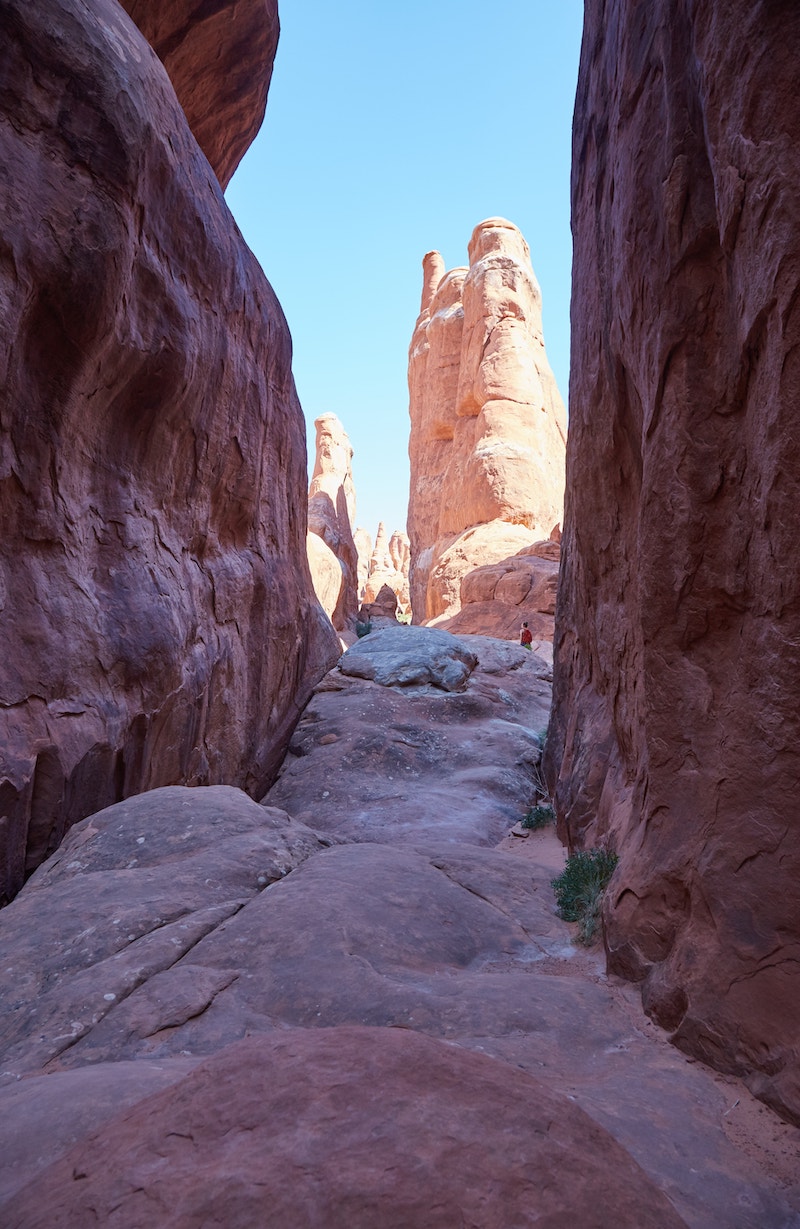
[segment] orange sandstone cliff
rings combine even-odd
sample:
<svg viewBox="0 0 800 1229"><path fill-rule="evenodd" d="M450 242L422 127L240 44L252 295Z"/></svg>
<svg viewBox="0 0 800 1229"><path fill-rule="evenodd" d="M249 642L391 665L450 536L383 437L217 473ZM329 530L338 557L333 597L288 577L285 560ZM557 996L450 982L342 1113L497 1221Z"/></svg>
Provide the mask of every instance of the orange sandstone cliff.
<svg viewBox="0 0 800 1229"><path fill-rule="evenodd" d="M541 294L532 269L528 247L519 230L505 219L491 218L476 226L469 245L469 268L446 271L436 251L425 256L422 304L409 351L411 485L408 524L411 552L411 601L415 622L436 622L454 630L506 635L515 633L527 593L539 591L532 577L538 566L512 562L521 553L549 536L562 517L566 423L564 407L545 353L541 319ZM480 588L482 610L454 621L471 597L461 584L476 568L505 563L509 565ZM510 570L525 574L529 582L524 594L520 574L498 599L499 616L490 609L497 580ZM541 562L550 579L544 610L552 624L556 564Z"/></svg>

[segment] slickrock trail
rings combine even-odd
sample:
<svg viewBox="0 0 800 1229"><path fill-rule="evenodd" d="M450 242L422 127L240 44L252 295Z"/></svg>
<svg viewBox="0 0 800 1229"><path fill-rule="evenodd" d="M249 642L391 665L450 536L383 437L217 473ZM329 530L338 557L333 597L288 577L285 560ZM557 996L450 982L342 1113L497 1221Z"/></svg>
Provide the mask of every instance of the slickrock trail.
<svg viewBox="0 0 800 1229"><path fill-rule="evenodd" d="M165 788L130 799L79 823L0 917L4 989L0 1009L0 1221L10 1228L149 1225L353 1229L515 1229L526 1226L790 1229L800 1225L798 1132L752 1101L743 1087L685 1059L643 1015L634 990L604 976L602 955L575 947L572 928L556 917L550 881L565 859L554 834L507 835L529 804L551 695L547 656L496 640L399 627L360 640L317 689L294 735L282 774L261 806L231 787Z"/></svg>

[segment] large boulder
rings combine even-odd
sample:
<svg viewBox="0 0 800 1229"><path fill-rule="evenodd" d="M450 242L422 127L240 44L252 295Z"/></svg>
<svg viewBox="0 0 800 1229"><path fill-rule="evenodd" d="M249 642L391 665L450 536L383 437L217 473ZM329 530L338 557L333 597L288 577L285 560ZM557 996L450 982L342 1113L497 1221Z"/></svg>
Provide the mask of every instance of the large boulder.
<svg viewBox="0 0 800 1229"><path fill-rule="evenodd" d="M800 577L797 570L800 374L799 259L800 108L797 104L800 10L794 3L720 4L588 0L574 130L573 229L575 239L571 407L564 565L558 605L554 715L546 754L563 833L572 846L611 843L621 856L605 911L610 968L641 983L646 1007L680 1046L727 1072L743 1073L758 1094L800 1123L797 1023L800 998L800 851L797 792L800 775Z"/></svg>
<svg viewBox="0 0 800 1229"><path fill-rule="evenodd" d="M4 44L0 85L5 122L0 129L0 355L2 424L0 586L0 743L3 753L0 769L0 900L8 899L75 820L129 794L160 784L227 782L263 792L280 762L288 737L314 682L337 657L336 640L313 595L305 552L305 431L291 373L291 340L279 304L233 221L162 66L116 0L54 0L46 5L0 0Z"/></svg>
<svg viewBox="0 0 800 1229"><path fill-rule="evenodd" d="M279 33L277 0L156 0L121 0L122 4L164 64L193 133L224 189L256 134L263 119Z"/></svg>
<svg viewBox="0 0 800 1229"><path fill-rule="evenodd" d="M408 524L411 547L411 605L416 623L458 614L461 580L473 568L501 560L511 552L498 544L502 534L516 533L520 549L548 536L562 516L566 419L564 408L545 352L541 318L541 294L532 269L527 244L518 229L505 219L491 218L476 226L469 245L469 267L445 274L439 253L429 253L423 262L424 278L422 304L409 351L411 489ZM475 529L491 526L488 536L475 537ZM489 631L489 627L473 626L475 632Z"/></svg>

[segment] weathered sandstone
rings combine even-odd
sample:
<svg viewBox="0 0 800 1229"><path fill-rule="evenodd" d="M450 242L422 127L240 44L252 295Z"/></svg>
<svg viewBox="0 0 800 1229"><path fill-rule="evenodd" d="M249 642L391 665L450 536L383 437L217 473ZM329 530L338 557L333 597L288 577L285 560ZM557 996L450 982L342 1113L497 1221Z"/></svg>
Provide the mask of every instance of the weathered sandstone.
<svg viewBox="0 0 800 1229"><path fill-rule="evenodd" d="M0 900L8 899L74 821L121 797L159 784L230 782L264 792L311 687L336 655L335 638L314 598L305 558L305 432L290 370L291 342L279 304L226 209L220 188L190 131L167 74L115 0L54 0L46 5L1 0L3 42L0 209L4 225L0 258L0 516L4 527L0 558L0 808Z"/></svg>
<svg viewBox="0 0 800 1229"><path fill-rule="evenodd" d="M359 601L363 599L366 582L368 578L373 547L371 536L367 530L362 527L357 527L354 532L354 539L356 546L358 558L358 595Z"/></svg>
<svg viewBox="0 0 800 1229"><path fill-rule="evenodd" d="M565 854L551 831L495 842L528 805L535 788L540 726L549 709L549 668L540 655L490 638L469 637L465 648L476 662L461 693L396 678L388 686L333 671L323 679L296 732L279 789L294 815L227 787L160 789L131 798L74 826L59 849L0 915L0 946L11 993L0 995L0 1222L16 1229L110 1221L131 1229L154 1221L262 1228L265 1206L280 1225L351 1225L562 1225L566 1210L579 1224L742 1229L786 1229L796 1221L798 1133L786 1125L771 1156L786 1155L783 1192L735 1141L748 1095L735 1080L722 1080L669 1047L623 987L603 977L598 955L575 949L570 926L555 916L550 882ZM409 658L434 658L450 636L426 629L397 628L373 637L391 673L400 636L408 633Z"/></svg>
<svg viewBox="0 0 800 1229"><path fill-rule="evenodd" d="M545 352L541 320L541 294L530 264L529 249L517 227L498 217L476 226L469 247L470 267L445 274L437 252L425 256L422 305L409 352L411 490L408 523L411 546L411 602L416 622L453 618L461 608L461 581L473 568L500 561L509 554L502 539L511 528L519 532L520 549L547 537L562 518L566 416ZM497 530L475 536L476 527L497 526Z"/></svg>
<svg viewBox="0 0 800 1229"><path fill-rule="evenodd" d="M367 574L360 597L367 606L380 601L379 594L386 587L396 595L396 608L405 614L410 608L409 582L410 550L408 537L404 532L395 530L389 539L382 521L378 527L374 546L371 550ZM369 535L365 535L365 544L370 542Z"/></svg>
<svg viewBox="0 0 800 1229"><path fill-rule="evenodd" d="M329 413L316 418L316 458L309 491L308 520L309 537L308 546L309 560L314 587L321 604L338 631L350 630L355 624L358 601L358 552L353 535L356 498L351 466L352 448L342 425L336 415ZM323 542L328 551L320 549L319 542Z"/></svg>
<svg viewBox="0 0 800 1229"><path fill-rule="evenodd" d="M555 704L547 755L563 832L573 846L611 843L622 856L605 910L610 969L641 983L645 1005L680 1047L725 1071L743 1073L756 1093L800 1124L800 844L798 837L800 649L800 580L796 565L799 509L800 298L798 294L800 113L797 103L800 11L794 4L683 4L588 0L574 133L573 230L575 236L571 410L563 565L557 630Z"/></svg>
<svg viewBox="0 0 800 1229"><path fill-rule="evenodd" d="M277 0L215 0L210 4L195 0L121 0L122 4L164 64L194 136L212 166L224 190L256 134L263 119L279 33Z"/></svg>

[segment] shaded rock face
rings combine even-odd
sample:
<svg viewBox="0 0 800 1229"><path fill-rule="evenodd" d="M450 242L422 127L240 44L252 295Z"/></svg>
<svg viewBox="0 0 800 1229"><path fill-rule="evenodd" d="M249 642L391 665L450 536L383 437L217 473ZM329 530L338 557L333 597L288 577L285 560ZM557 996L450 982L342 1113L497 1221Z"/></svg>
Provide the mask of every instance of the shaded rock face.
<svg viewBox="0 0 800 1229"><path fill-rule="evenodd" d="M214 0L211 4L196 0L121 0L122 4L164 64L192 131L224 190L257 132L263 119L279 33L277 0Z"/></svg>
<svg viewBox="0 0 800 1229"><path fill-rule="evenodd" d="M354 626L357 612L358 568L358 552L353 535L356 500L351 464L353 452L349 439L337 416L330 413L316 418L316 459L309 490L308 517L308 553L314 587L321 604L338 631L350 630Z"/></svg>
<svg viewBox="0 0 800 1229"><path fill-rule="evenodd" d="M227 211L220 189L190 131L167 76L132 22L112 0L56 0L44 6L3 0L2 108L8 121L0 129L0 214L0 397L0 513L4 528L0 557L0 715L1 899L8 899L74 821L112 801L158 784L230 781L260 791L270 782L309 690L337 653L335 638L315 600L305 558L305 434L290 368L290 337L278 302Z"/></svg>
<svg viewBox="0 0 800 1229"><path fill-rule="evenodd" d="M522 547L547 537L562 516L566 415L544 348L541 319L541 294L531 267L528 246L518 229L504 219L492 218L475 227L469 247L470 267L445 273L439 253L429 253L423 261L423 298L409 353L411 483L408 524L411 550L411 606L417 623L456 616L461 606L460 581L474 567L498 562L510 553L501 542L511 526L523 532ZM498 527L475 540L474 528L489 525ZM489 630L475 625L471 631Z"/></svg>
<svg viewBox="0 0 800 1229"><path fill-rule="evenodd" d="M571 409L564 566L559 597L554 714L547 755L562 829L572 845L612 844L622 855L605 910L610 968L642 983L645 1004L681 1047L726 1071L744 1072L758 1094L800 1123L797 1022L800 999L800 847L798 825L800 650L800 581L797 570L800 372L800 298L798 294L800 111L796 104L796 68L800 54L800 10L790 4L647 5L589 0L574 129L573 232L575 237Z"/></svg>

